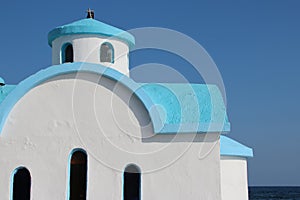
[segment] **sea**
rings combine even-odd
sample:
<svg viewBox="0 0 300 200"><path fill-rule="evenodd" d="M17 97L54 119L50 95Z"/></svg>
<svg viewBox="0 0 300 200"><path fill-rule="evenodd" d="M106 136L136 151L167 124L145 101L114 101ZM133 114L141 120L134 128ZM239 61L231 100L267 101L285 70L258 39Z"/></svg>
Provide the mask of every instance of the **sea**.
<svg viewBox="0 0 300 200"><path fill-rule="evenodd" d="M249 187L249 200L300 200L300 187Z"/></svg>

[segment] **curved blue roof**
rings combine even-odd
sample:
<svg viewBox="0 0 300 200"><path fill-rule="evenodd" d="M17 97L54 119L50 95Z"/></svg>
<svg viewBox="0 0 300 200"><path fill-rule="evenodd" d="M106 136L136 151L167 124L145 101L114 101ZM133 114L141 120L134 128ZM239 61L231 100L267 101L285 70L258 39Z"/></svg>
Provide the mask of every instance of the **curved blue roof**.
<svg viewBox="0 0 300 200"><path fill-rule="evenodd" d="M221 156L231 156L248 157L253 157L253 150L250 148L232 139L222 135L220 137L220 152Z"/></svg>
<svg viewBox="0 0 300 200"><path fill-rule="evenodd" d="M230 125L227 118L226 111L221 94L217 87L208 85L190 84L141 84L137 83L128 77L111 68L108 68L98 64L84 63L68 63L60 65L52 66L33 75L18 84L7 96L0 105L0 132L6 121L7 116L17 102L30 90L40 84L56 76L72 73L81 72L88 72L95 73L116 81L122 84L130 90L141 100L148 112L152 121L154 132L160 134L193 133L222 132L226 132L230 130Z"/></svg>
<svg viewBox="0 0 300 200"><path fill-rule="evenodd" d="M5 86L1 86L0 89L0 105L1 103L16 86L14 85L3 85Z"/></svg>
<svg viewBox="0 0 300 200"><path fill-rule="evenodd" d="M48 43L52 48L52 41L61 36L67 35L82 34L92 34L109 37L113 37L122 41L126 42L129 46L130 48L134 46L135 45L135 41L134 36L127 32L118 28L112 26L96 20L91 18L86 18L88 19L84 19L73 22L72 23L57 27L48 33Z"/></svg>
<svg viewBox="0 0 300 200"><path fill-rule="evenodd" d="M179 130L182 132L190 132L190 130L197 130L201 132L205 132L209 130L211 132L215 131L219 132L221 129L224 133L230 130L230 124L228 120L225 107L222 96L217 86L213 85L199 84L189 84L183 83L179 84L175 83L149 83L145 84L142 84L142 88L152 101L158 108L158 111L162 120L163 118L164 126L160 132L167 133L174 129Z"/></svg>

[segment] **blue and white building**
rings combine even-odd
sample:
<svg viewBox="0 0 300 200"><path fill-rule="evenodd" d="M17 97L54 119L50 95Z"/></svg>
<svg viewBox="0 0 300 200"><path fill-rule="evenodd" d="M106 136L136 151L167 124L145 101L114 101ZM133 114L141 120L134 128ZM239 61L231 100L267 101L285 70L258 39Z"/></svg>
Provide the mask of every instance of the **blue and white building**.
<svg viewBox="0 0 300 200"><path fill-rule="evenodd" d="M222 96L217 86L203 84L147 83L137 83L129 77L129 51L135 44L135 38L129 33L91 18L87 18L56 28L49 32L48 42L52 50L52 59L53 65L34 74L16 85L5 84L4 80L0 78L0 193L3 200L33 199L44 200L62 199L79 200L89 199L142 200L166 199L171 200L193 199L212 200L248 200L247 167L247 158L254 156L251 149L225 136L231 130Z"/></svg>

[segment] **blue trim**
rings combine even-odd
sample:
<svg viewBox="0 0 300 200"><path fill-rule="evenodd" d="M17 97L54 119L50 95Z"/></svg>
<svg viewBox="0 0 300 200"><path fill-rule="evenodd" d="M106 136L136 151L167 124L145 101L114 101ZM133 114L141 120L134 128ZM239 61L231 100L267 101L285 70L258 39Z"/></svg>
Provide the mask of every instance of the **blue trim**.
<svg viewBox="0 0 300 200"><path fill-rule="evenodd" d="M121 83L126 87L132 91L142 102L147 109L147 110L151 110L152 103L149 97L141 90L139 85L124 75L110 68L108 68L98 64L84 63L67 63L60 65L52 66L46 69L42 70L19 83L14 90L10 92L0 105L0 132L1 132L8 116L8 115L16 103L29 91L33 88L46 81L52 78L60 75L81 72L89 72L98 74ZM152 119L158 117L154 109L149 114ZM161 127L162 125L157 122L155 125Z"/></svg>
<svg viewBox="0 0 300 200"><path fill-rule="evenodd" d="M5 86L0 86L0 105L1 103L8 95L16 86L14 85L3 85Z"/></svg>
<svg viewBox="0 0 300 200"><path fill-rule="evenodd" d="M221 156L231 156L248 157L253 157L253 150L250 148L236 141L225 136L221 135L220 138L220 152Z"/></svg>
<svg viewBox="0 0 300 200"><path fill-rule="evenodd" d="M13 185L14 181L14 177L17 171L21 169L26 169L28 172L30 176L30 198L31 198L32 180L30 171L25 167L24 166L20 166L15 169L14 170L11 175L10 178L10 199L13 200L13 188L14 190Z"/></svg>
<svg viewBox="0 0 300 200"><path fill-rule="evenodd" d="M61 48L60 53L60 63L65 63L66 61L65 62L66 58L66 54L65 56L66 52L66 50L65 52L67 46L71 45L73 53L73 62L74 60L74 55L73 44L69 42L65 43L64 43Z"/></svg>
<svg viewBox="0 0 300 200"><path fill-rule="evenodd" d="M14 176L18 170L19 169L23 167L19 167L15 169L14 169L12 173L11 172L10 181L10 199L13 200L13 188L14 190L13 186L14 180Z"/></svg>
<svg viewBox="0 0 300 200"><path fill-rule="evenodd" d="M162 134L174 134L174 130L176 130L175 134L176 133L192 133L196 132L198 133L217 132L222 132L222 133L231 131L230 130L230 123L228 122L224 122L224 124L218 123L212 123L208 122L204 123L201 122L197 123L191 123L171 124L164 124L162 128L160 129L159 133Z"/></svg>
<svg viewBox="0 0 300 200"><path fill-rule="evenodd" d="M56 66L52 66L33 75L18 84L6 97L0 105L0 133L5 125L7 117L14 106L28 91L42 83L54 77L61 75L80 72L86 72L95 73L116 81L122 84L130 90L142 102L149 114L152 121L154 132L158 134L195 133L218 132L226 132L230 130L230 125L227 119L226 110L218 88L204 85L197 85L187 84L183 85L173 84L167 84L164 86L166 90L170 90L166 96L159 87L156 87L157 84L138 84L131 79L115 70L98 64L84 63L66 63ZM185 96L191 87L194 92L187 99ZM165 109L167 118L165 120L159 105ZM170 106L170 99L179 102L179 107L175 104ZM196 100L193 101L193 95L197 95Z"/></svg>
<svg viewBox="0 0 300 200"><path fill-rule="evenodd" d="M67 35L84 34L91 34L103 36L108 37L112 37L120 40L126 42L129 46L131 48L135 45L135 41L134 36L127 32L118 28L109 25L94 19L88 18L89 19L84 19L76 21L72 23L58 27L54 29L48 33L48 43L52 48L52 43L56 38Z"/></svg>

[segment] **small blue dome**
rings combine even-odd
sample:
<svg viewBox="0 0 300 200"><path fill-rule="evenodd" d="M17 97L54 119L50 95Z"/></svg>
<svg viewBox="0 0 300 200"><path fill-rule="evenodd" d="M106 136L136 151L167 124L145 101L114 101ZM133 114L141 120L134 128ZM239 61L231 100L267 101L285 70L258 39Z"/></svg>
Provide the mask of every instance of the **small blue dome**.
<svg viewBox="0 0 300 200"><path fill-rule="evenodd" d="M0 77L0 86L6 85L5 84L5 83L4 79Z"/></svg>
<svg viewBox="0 0 300 200"><path fill-rule="evenodd" d="M61 36L67 35L84 34L95 34L97 35L116 38L125 42L129 45L130 48L134 46L135 45L135 41L134 36L127 32L118 28L109 25L91 18L86 18L88 19L82 19L66 25L60 26L56 28L49 32L48 37L48 43L52 48L52 42L57 38Z"/></svg>

